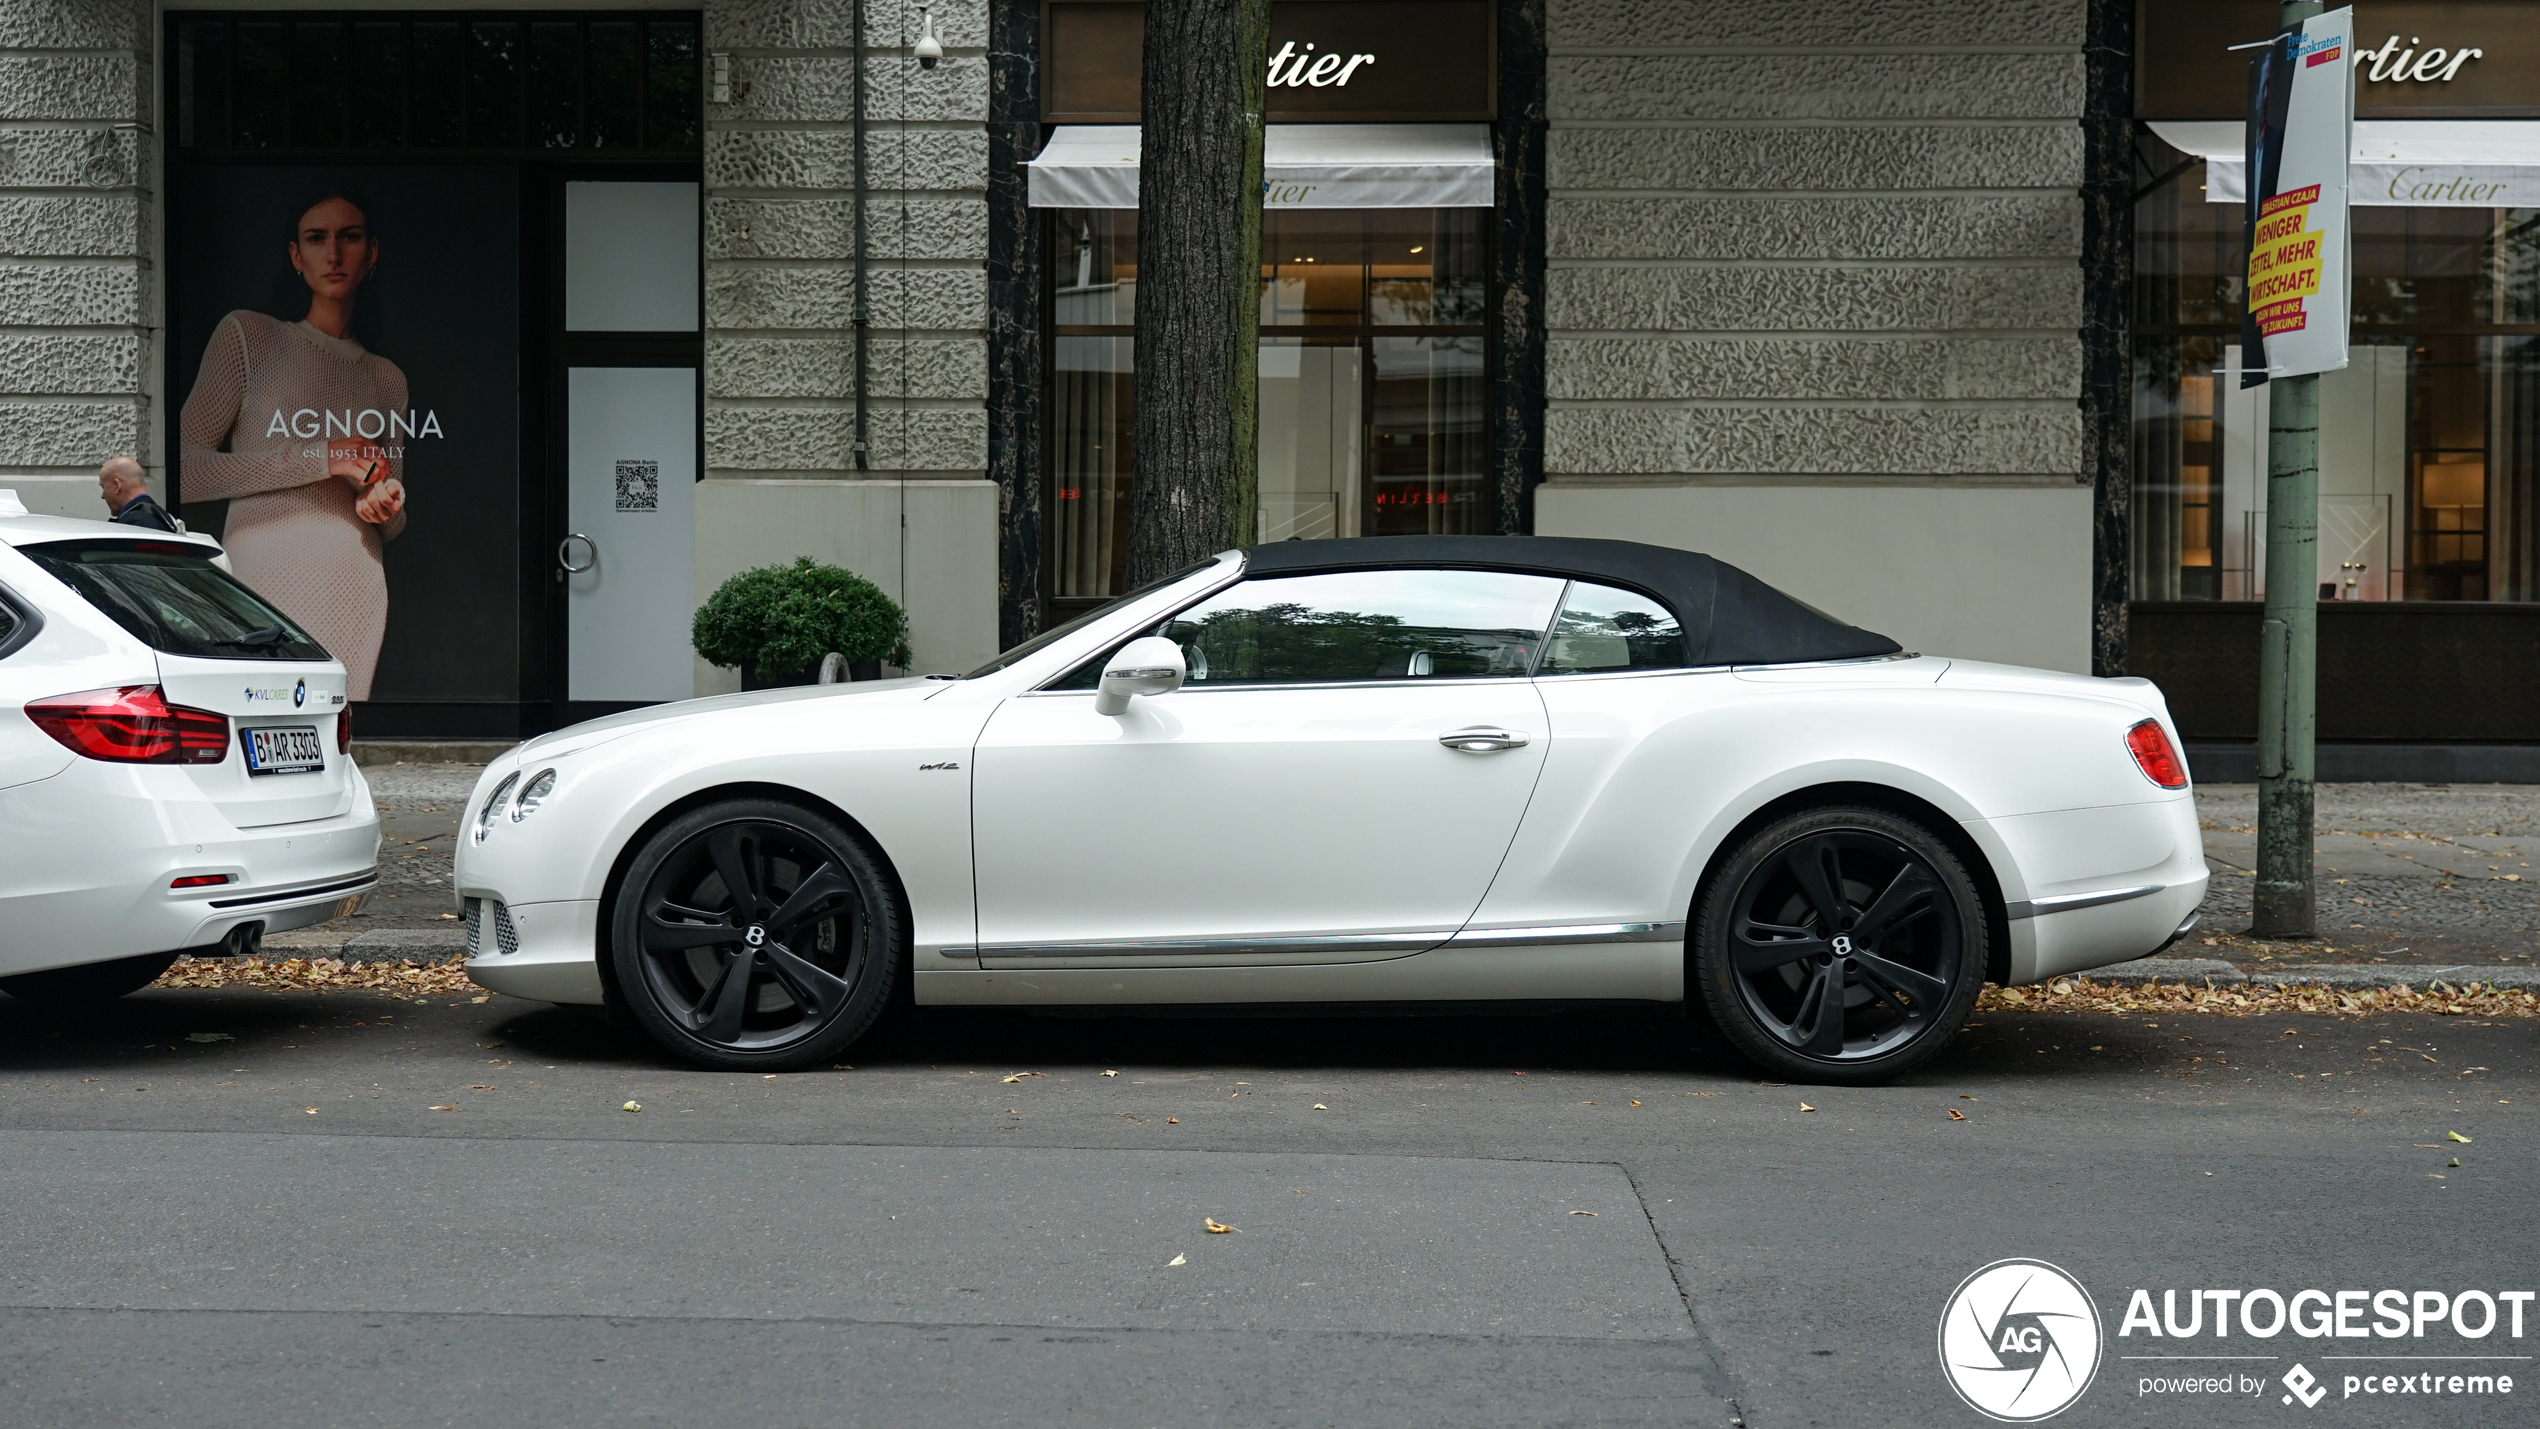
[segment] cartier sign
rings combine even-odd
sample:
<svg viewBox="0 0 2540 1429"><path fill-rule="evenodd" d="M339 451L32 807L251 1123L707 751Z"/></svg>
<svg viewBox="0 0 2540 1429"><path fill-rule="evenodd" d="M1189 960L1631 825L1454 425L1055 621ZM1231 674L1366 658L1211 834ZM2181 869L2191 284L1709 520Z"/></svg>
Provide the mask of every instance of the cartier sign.
<svg viewBox="0 0 2540 1429"><path fill-rule="evenodd" d="M2356 116L2363 119L2540 117L2540 7L2517 0L2363 0L2355 5ZM2136 115L2146 119L2226 119L2243 117L2249 56L2228 47L2273 35L2278 28L2276 0L2139 0L2136 56Z"/></svg>
<svg viewBox="0 0 2540 1429"><path fill-rule="evenodd" d="M1486 120L1495 116L1494 0L1273 0L1266 76L1268 120L1283 123ZM1138 123L1143 16L1138 0L1044 0L1042 15L1043 118L1058 123Z"/></svg>

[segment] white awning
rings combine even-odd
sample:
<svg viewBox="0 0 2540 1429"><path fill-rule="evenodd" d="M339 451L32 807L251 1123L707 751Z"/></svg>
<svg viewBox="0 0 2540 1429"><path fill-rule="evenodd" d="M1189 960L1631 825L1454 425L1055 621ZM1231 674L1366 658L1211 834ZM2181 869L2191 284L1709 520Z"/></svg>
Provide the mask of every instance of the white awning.
<svg viewBox="0 0 2540 1429"><path fill-rule="evenodd" d="M1379 124L1269 125L1265 133L1265 207L1281 209L1487 207L1494 203L1494 158L1487 125L1472 124ZM1136 209L1141 130L1135 125L1058 125L1039 156L1029 162L1028 191L1032 207Z"/></svg>
<svg viewBox="0 0 2540 1429"><path fill-rule="evenodd" d="M2361 206L2540 207L2540 121L2424 121L2356 121L2350 169L2350 203ZM2235 203L2244 202L2245 126L2237 121L2154 121L2148 126L2170 145L2208 160L2206 200Z"/></svg>

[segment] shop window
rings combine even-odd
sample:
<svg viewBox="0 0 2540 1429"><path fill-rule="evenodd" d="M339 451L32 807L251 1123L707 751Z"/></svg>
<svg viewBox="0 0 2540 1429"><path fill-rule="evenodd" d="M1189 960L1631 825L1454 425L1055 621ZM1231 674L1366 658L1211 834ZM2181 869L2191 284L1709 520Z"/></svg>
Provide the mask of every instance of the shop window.
<svg viewBox="0 0 2540 1429"><path fill-rule="evenodd" d="M2319 591L2323 600L2540 601L2540 209L2361 207L2353 209L2354 323L2349 367L2321 377ZM2137 142L2143 195L2137 200L2131 592L2135 601L2256 600L2264 596L2268 389L2238 386L2243 255L2240 204L2206 202L2205 166L2146 131Z"/></svg>
<svg viewBox="0 0 2540 1429"><path fill-rule="evenodd" d="M175 19L170 97L176 148L194 157L235 154L388 157L406 155L547 156L590 148L692 156L701 144L701 34L695 16L544 18L459 13L410 19L367 17L355 21L281 16Z"/></svg>
<svg viewBox="0 0 2540 1429"><path fill-rule="evenodd" d="M1494 530L1486 339L1486 209L1274 210L1263 219L1257 541ZM1134 457L1131 445L1137 230L1134 210L1050 210L1047 256L1050 349L1045 520L1052 598L1062 608L1122 591Z"/></svg>

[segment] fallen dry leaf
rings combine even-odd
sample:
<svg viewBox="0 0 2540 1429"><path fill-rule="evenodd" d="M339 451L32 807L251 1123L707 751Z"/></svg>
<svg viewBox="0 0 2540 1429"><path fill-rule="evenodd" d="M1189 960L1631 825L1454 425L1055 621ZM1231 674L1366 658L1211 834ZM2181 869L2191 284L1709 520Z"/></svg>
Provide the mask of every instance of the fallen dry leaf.
<svg viewBox="0 0 2540 1429"><path fill-rule="evenodd" d="M470 1090L479 1090L490 1091L495 1089L493 1085L489 1084L471 1084Z"/></svg>
<svg viewBox="0 0 2540 1429"><path fill-rule="evenodd" d="M1187 1256L1178 1252L1176 1256L1166 1263L1167 1267L1180 1266L1187 1263Z"/></svg>
<svg viewBox="0 0 2540 1429"><path fill-rule="evenodd" d="M2446 1133L2448 1141L2464 1144L2471 1144L2474 1140L2455 1131L2450 1131Z"/></svg>
<svg viewBox="0 0 2540 1429"><path fill-rule="evenodd" d="M1967 1119L1963 1112L1953 1108L1947 1110L1949 1118L1954 1121L1965 1121Z"/></svg>
<svg viewBox="0 0 2540 1429"><path fill-rule="evenodd" d="M294 958L180 959L156 982L159 987L178 988L252 987L283 990L380 990L411 996L482 991L466 976L462 955L440 960L349 961L335 958Z"/></svg>
<svg viewBox="0 0 2540 1429"><path fill-rule="evenodd" d="M1978 1001L1979 1012L2018 1010L2064 1013L2205 1013L2237 1017L2279 1016L2293 1013L2353 1017L2393 1012L2540 1018L2540 991L2496 988L2479 982L2464 985L2434 984L2420 990L2401 985L2386 989L2348 990L2301 983L2289 972L2283 982L2255 982L2218 988L2207 984L2152 982L2139 986L2096 984L2084 977L2048 989L1987 987Z"/></svg>
<svg viewBox="0 0 2540 1429"><path fill-rule="evenodd" d="M1317 1111L1325 1111L1329 1109L1325 1104L1320 1103L1316 1103L1309 1109Z"/></svg>
<svg viewBox="0 0 2540 1429"><path fill-rule="evenodd" d="M428 1106L428 1110L437 1112L450 1111L454 1111L459 1109L458 1104L452 1104Z"/></svg>
<svg viewBox="0 0 2540 1429"><path fill-rule="evenodd" d="M1800 1112L1814 1112L1818 1109L1812 1105L1802 1102L1799 1107Z"/></svg>
<svg viewBox="0 0 2540 1429"><path fill-rule="evenodd" d="M1167 1120L1168 1124L1178 1124L1178 1118L1168 1117Z"/></svg>
<svg viewBox="0 0 2540 1429"><path fill-rule="evenodd" d="M1204 1217L1204 1227L1209 1234L1224 1234L1236 1230L1232 1226L1218 1222L1211 1217Z"/></svg>
<svg viewBox="0 0 2540 1429"><path fill-rule="evenodd" d="M1099 1075L1103 1077L1116 1077L1119 1073L1115 1070L1104 1070Z"/></svg>
<svg viewBox="0 0 2540 1429"><path fill-rule="evenodd" d="M1571 1216L1582 1216L1595 1217L1600 1214L1592 1211L1574 1209L1567 1213Z"/></svg>
<svg viewBox="0 0 2540 1429"><path fill-rule="evenodd" d="M635 1101L629 1100L622 1105L622 1111L629 1113L639 1113L642 1109L641 1104Z"/></svg>
<svg viewBox="0 0 2540 1429"><path fill-rule="evenodd" d="M313 1115L318 1113L318 1108L314 1107L308 1107L304 1109L305 1114L309 1114Z"/></svg>

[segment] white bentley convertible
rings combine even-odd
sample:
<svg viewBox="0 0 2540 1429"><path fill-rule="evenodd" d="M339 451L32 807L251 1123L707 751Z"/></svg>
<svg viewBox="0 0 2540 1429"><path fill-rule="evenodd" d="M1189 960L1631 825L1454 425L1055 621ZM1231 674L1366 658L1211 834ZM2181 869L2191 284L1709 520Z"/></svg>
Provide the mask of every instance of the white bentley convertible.
<svg viewBox="0 0 2540 1429"><path fill-rule="evenodd" d="M920 1004L976 1007L1644 1003L1682 1005L1696 1031L1785 1076L1840 1082L1883 1079L1932 1055L1956 1032L1985 981L2021 983L2144 956L2187 931L2208 878L2185 769L2154 686L1906 654L1704 555L1629 543L1526 537L1402 537L1285 543L1225 554L1031 641L966 675L706 698L597 720L531 741L489 766L471 801L456 864L475 980L505 994L618 1008L679 1056L710 1067L776 1069L820 1063L866 1032L904 977Z"/></svg>

